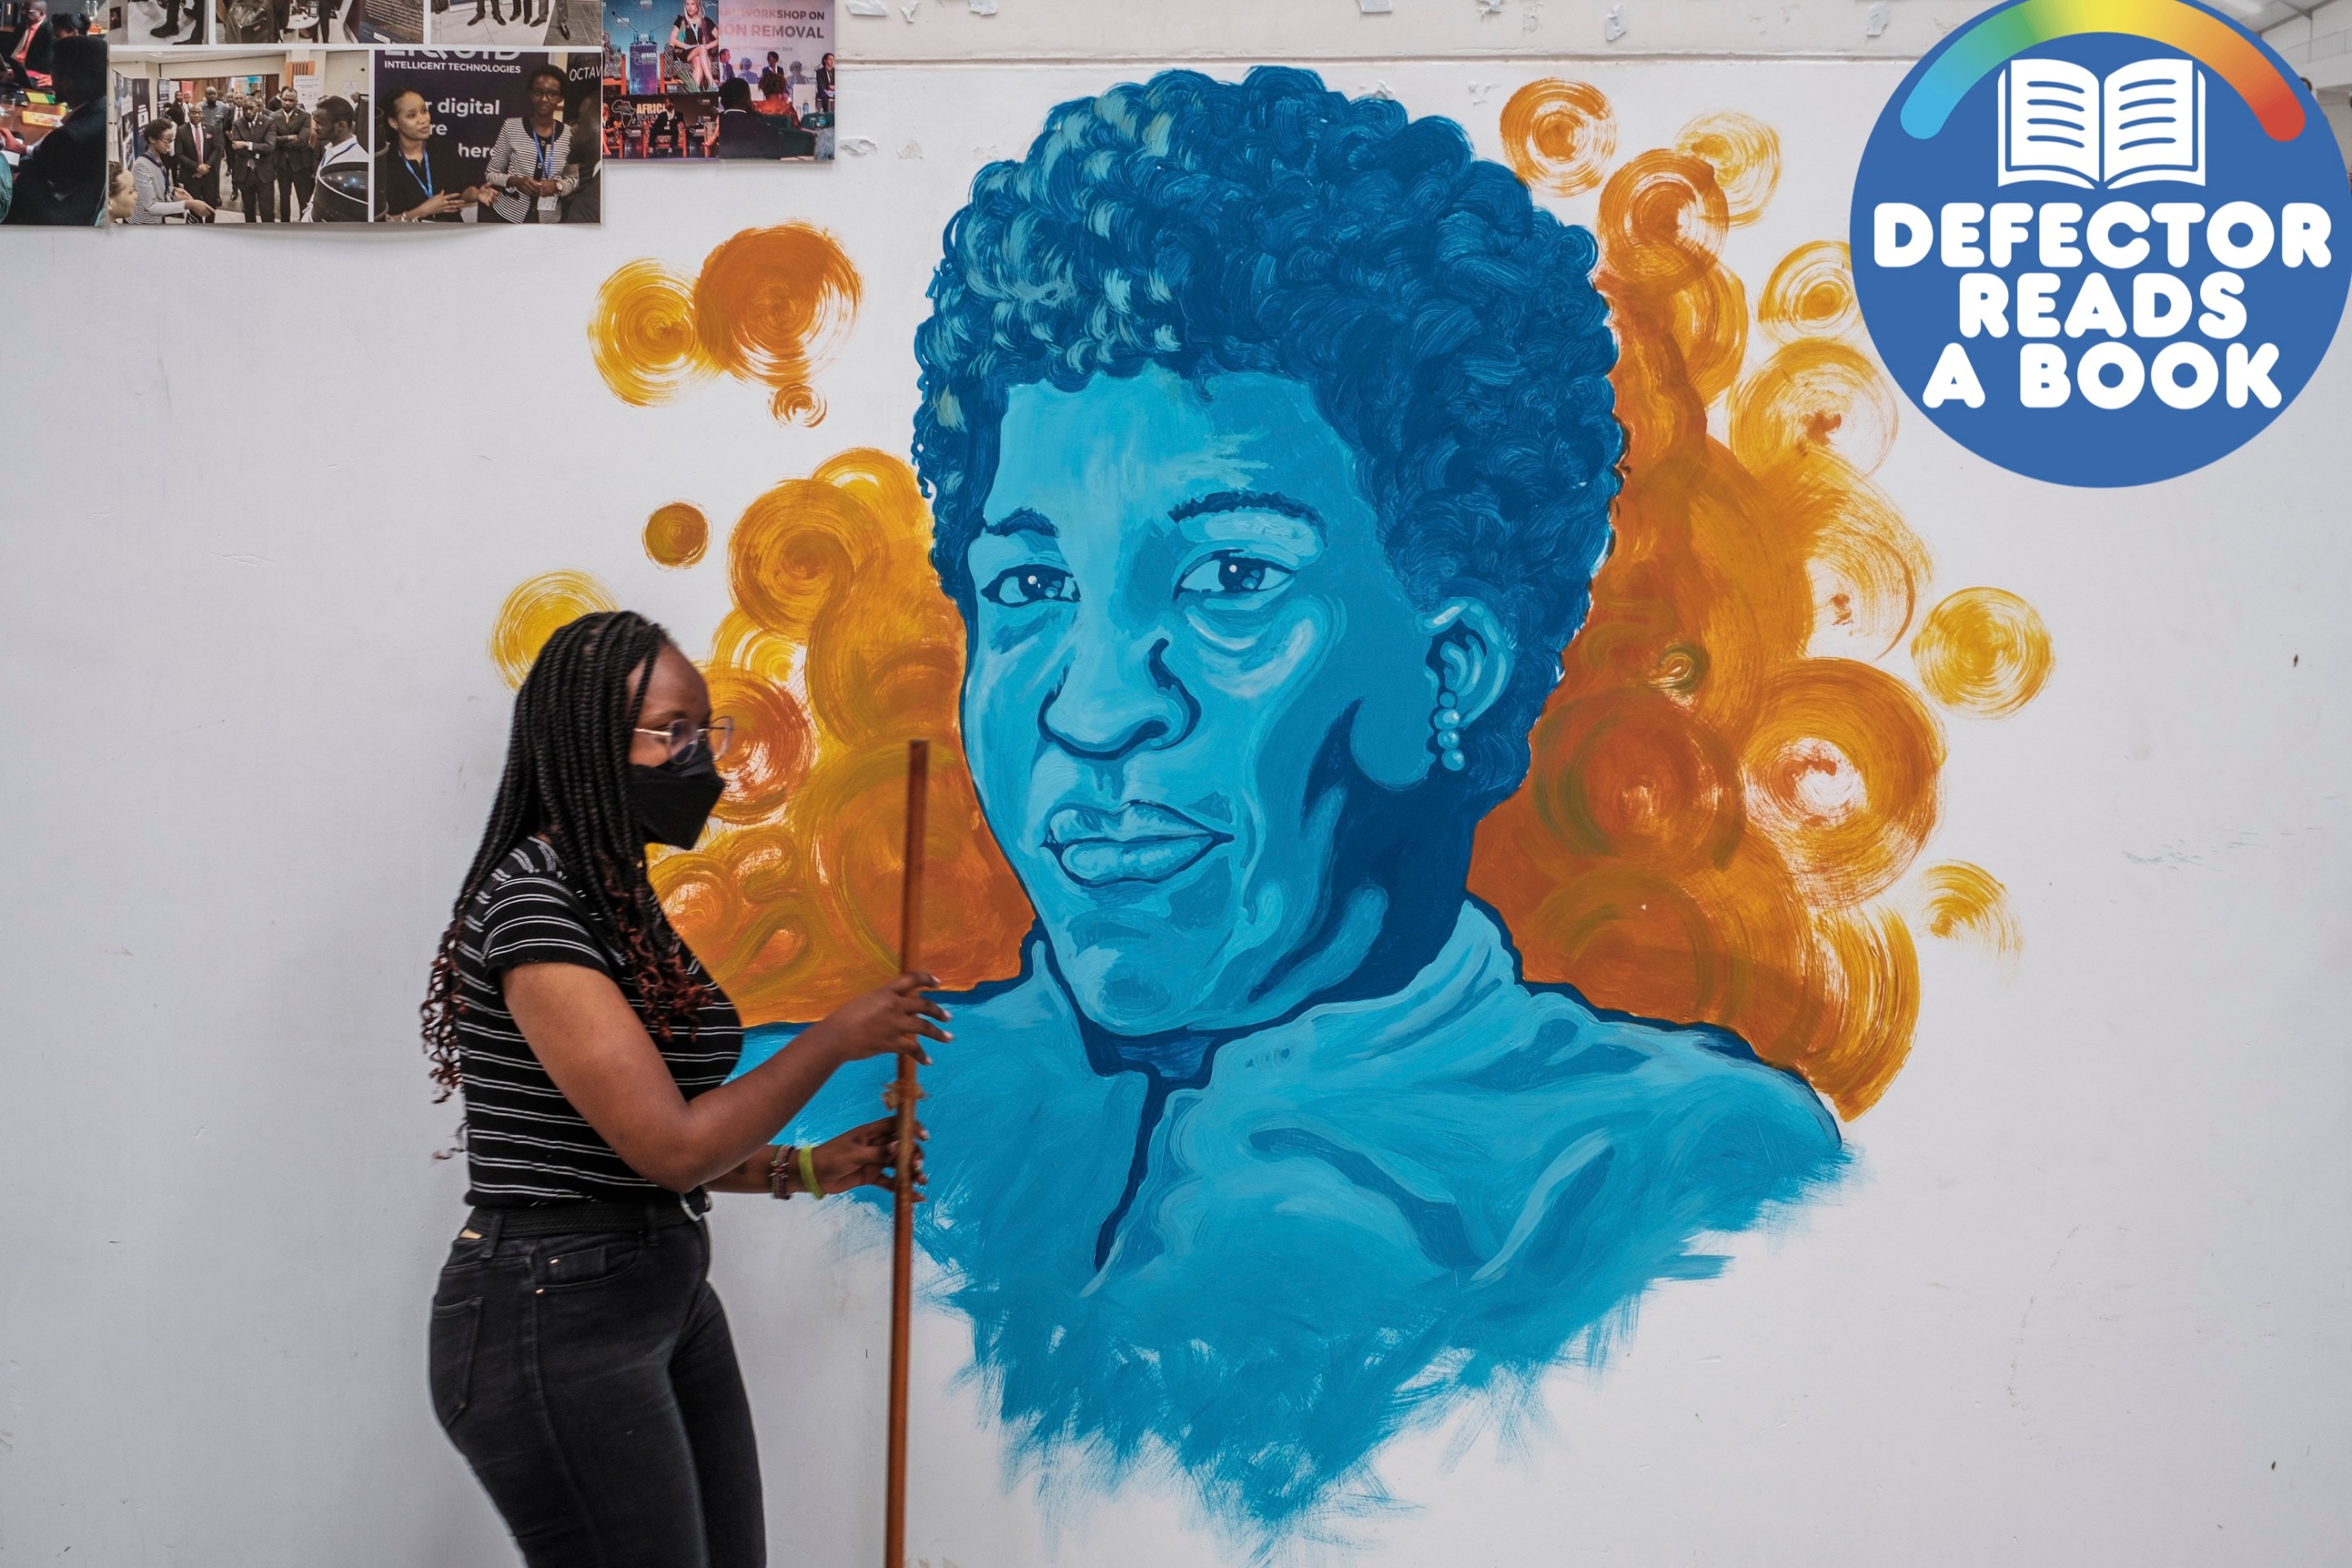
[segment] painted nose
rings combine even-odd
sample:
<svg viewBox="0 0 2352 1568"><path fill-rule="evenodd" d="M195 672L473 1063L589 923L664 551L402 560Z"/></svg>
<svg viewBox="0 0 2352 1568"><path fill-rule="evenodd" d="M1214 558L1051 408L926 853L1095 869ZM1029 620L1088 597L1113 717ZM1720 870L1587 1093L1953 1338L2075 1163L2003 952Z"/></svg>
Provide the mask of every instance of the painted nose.
<svg viewBox="0 0 2352 1568"><path fill-rule="evenodd" d="M1081 650L1073 659L1060 686L1046 699L1039 720L1045 734L1066 751L1088 760L1115 761L1139 751L1161 749L1183 740L1197 723L1199 706L1165 663L1166 639L1155 639L1148 645L1131 642L1123 647L1097 644Z"/></svg>

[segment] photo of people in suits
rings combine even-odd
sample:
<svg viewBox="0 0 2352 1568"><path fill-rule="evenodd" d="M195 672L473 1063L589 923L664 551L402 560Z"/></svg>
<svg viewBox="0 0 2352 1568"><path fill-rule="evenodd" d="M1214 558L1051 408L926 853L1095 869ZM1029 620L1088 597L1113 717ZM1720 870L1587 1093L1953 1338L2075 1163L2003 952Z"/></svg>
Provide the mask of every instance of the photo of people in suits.
<svg viewBox="0 0 2352 1568"><path fill-rule="evenodd" d="M115 57L115 159L133 174L134 193L157 185L130 221L207 225L368 222L374 156L370 51L355 49L206 50L196 55L144 50ZM160 161L147 132L153 122L173 127Z"/></svg>

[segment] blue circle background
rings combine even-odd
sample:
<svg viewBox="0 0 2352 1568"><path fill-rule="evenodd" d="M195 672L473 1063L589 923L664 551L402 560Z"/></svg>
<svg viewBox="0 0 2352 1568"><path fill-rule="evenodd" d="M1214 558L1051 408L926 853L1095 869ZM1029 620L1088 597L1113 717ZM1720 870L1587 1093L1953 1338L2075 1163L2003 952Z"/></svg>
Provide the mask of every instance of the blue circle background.
<svg viewBox="0 0 2352 1568"><path fill-rule="evenodd" d="M1862 158L1849 219L1857 300L1875 347L1906 395L1946 433L1987 460L2032 478L2087 488L2138 485L2187 474L2243 446L2289 405L2325 356L2344 310L2352 265L2352 203L2344 160L2320 109L2275 54L2242 28L2295 87L2306 110L2304 130L2290 142L2273 142L2237 91L2206 66L2206 185L2161 181L2105 191L2038 181L1999 185L1996 179L1997 68L1972 87L1935 137L1916 141L1900 125L1901 106L1927 71L1966 31L1956 32L1919 62L1881 114ZM2276 410L2250 396L2244 408L2228 407L2223 384L2200 409L2174 410L2147 388L2125 409L2098 409L2076 390L2059 409L2025 409L2018 404L2018 349L2021 341L2052 342L2066 353L2072 380L2083 352L2107 335L2021 341L2015 329L2014 284L2021 272L2055 270L2060 321L2088 272L2104 271L2128 316L2131 272L2101 267L2076 233L2083 266L2043 269L2032 238L2019 247L2009 267L1969 269L1999 272L2012 289L2007 337L1960 337L1958 312L1959 269L1943 266L1938 245L1911 268L1879 268L1872 255L1873 213L1880 201L1909 202L1935 219L1945 202L2077 202L2086 217L2106 200L2200 202L2210 214L2230 200L2254 201L2275 220L2285 201L2317 202L2331 215L2328 266L2284 268L2277 240L2260 267L2240 269L2248 323L2235 341L2252 350L2273 342L2280 353L2270 376L2282 396ZM2183 58L2179 50L2137 37L2100 34L2050 40L2021 54L2076 61L2102 79L2120 66L2152 57ZM1918 399L1946 344L1956 341L1968 352L1987 396L1979 409L1955 399L1929 410ZM2150 224L2150 254L2135 271L2173 271L2195 296L2205 274L2223 269L2207 250L2201 222L2193 227L2188 265L2176 270L2166 264L2164 227ZM2174 341L2200 341L2222 363L2227 345L2196 331L2201 300ZM2125 336L2147 363L2162 344Z"/></svg>

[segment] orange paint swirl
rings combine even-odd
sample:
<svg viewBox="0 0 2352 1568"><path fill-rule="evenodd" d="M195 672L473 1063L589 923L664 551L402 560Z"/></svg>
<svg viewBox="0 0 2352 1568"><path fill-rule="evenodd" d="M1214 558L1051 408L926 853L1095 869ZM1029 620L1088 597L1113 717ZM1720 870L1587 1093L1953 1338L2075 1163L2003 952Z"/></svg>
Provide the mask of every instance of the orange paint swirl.
<svg viewBox="0 0 2352 1568"><path fill-rule="evenodd" d="M1910 688L1873 667L1850 660L1809 658L1792 661L1777 671L1741 753L1750 823L1772 840L1809 901L1825 909L1853 904L1885 890L1906 869L1935 825L1943 748L1933 720Z"/></svg>
<svg viewBox="0 0 2352 1568"><path fill-rule="evenodd" d="M859 276L835 241L824 232L799 223L740 232L710 252L694 286L693 312L702 352L715 368L772 388L772 410L780 422L814 425L823 418L824 405L810 384L814 366L836 348L852 323L862 290Z"/></svg>
<svg viewBox="0 0 2352 1568"><path fill-rule="evenodd" d="M1678 289L1696 280L1714 267L1730 221L1727 201L1709 164L1696 156L1664 150L1652 150L1625 162L1609 179L1601 196L1598 225L1606 270L1634 286L1662 289Z"/></svg>
<svg viewBox="0 0 2352 1568"><path fill-rule="evenodd" d="M692 504L681 501L664 504L650 515L644 531L643 542L646 555L656 563L667 568L682 568L693 565L704 556L709 542L709 524L702 511Z"/></svg>
<svg viewBox="0 0 2352 1568"><path fill-rule="evenodd" d="M593 359L608 388L624 402L641 407L666 400L687 382L709 371L693 320L692 282L654 260L641 259L624 264L601 286L588 328Z"/></svg>
<svg viewBox="0 0 2352 1568"><path fill-rule="evenodd" d="M1909 628L1920 595L1933 574L1927 548L1905 522L1886 495L1832 456L1817 454L1777 466L1761 481L1775 509L1802 528L1808 540L1807 566L1814 592L1814 627L1810 649L1817 655L1875 659L1893 650Z"/></svg>
<svg viewBox="0 0 2352 1568"><path fill-rule="evenodd" d="M1822 957L1815 977L1821 1012L1812 1042L1790 1063L1818 1086L1831 1083L1841 1110L1872 1104L1885 1092L1907 1057L1918 1018L1920 998L1916 951L1908 927L1895 912L1884 910L1860 910L1816 918L1816 939Z"/></svg>
<svg viewBox="0 0 2352 1568"><path fill-rule="evenodd" d="M804 778L814 751L814 739L806 712L788 690L744 669L714 663L706 673L714 712L734 720L735 743L719 765L729 785L715 812L723 822L748 824L763 822L782 806L788 792Z"/></svg>
<svg viewBox="0 0 2352 1568"><path fill-rule="evenodd" d="M498 615L488 643L490 656L509 687L519 689L541 647L554 632L583 615L618 608L615 599L593 577L582 572L559 570L535 575L516 586L506 597Z"/></svg>
<svg viewBox="0 0 2352 1568"><path fill-rule="evenodd" d="M1896 427L1892 389L1873 362L1833 337L1854 326L1843 247L1802 248L1783 263L1758 311L1782 346L1745 378L1747 293L1718 258L1727 228L1760 211L1779 175L1778 137L1742 115L1705 115L1686 127L1677 149L1640 153L1612 174L1600 198L1601 287L1621 349L1613 383L1627 446L1610 556L1596 577L1588 622L1562 656L1562 678L1532 735L1530 776L1479 828L1470 886L1505 916L1530 980L1570 983L1594 1004L1648 1017L1721 1025L1772 1063L1800 1072L1849 1118L1882 1096L1909 1052L1919 1005L1917 959L1908 926L1886 900L1936 826L1944 743L1933 713L1906 684L1871 665L1906 637L1932 571L1925 549L1868 474L1883 458ZM1711 437L1707 408L1725 398L1728 442Z"/></svg>
<svg viewBox="0 0 2352 1568"><path fill-rule="evenodd" d="M1806 243L1790 251L1773 269L1757 308L1758 323L1781 341L1805 336L1849 336L1862 322L1852 270L1850 248L1845 242L1825 240Z"/></svg>
<svg viewBox="0 0 2352 1568"><path fill-rule="evenodd" d="M1742 368L1748 343L1748 315L1745 288L1736 275L1712 268L1672 297L1673 340L1685 363L1691 383L1703 403L1712 404L1727 393Z"/></svg>
<svg viewBox="0 0 2352 1568"><path fill-rule="evenodd" d="M2019 710L2041 690L2053 668L2053 656L2047 628L2031 605L2014 594L1990 587L1969 587L1952 594L1931 611L1912 645L1913 665L1929 696L1948 708L1979 718L2001 718Z"/></svg>
<svg viewBox="0 0 2352 1568"><path fill-rule="evenodd" d="M1770 126L1738 111L1723 110L1700 115L1685 124L1675 140L1675 151L1705 161L1712 169L1726 199L1727 222L1735 227L1754 222L1764 212L1777 188L1781 163L1780 139Z"/></svg>
<svg viewBox="0 0 2352 1568"><path fill-rule="evenodd" d="M1507 102L1500 116L1501 139L1509 165L1531 189L1557 196L1576 195L1599 184L1615 149L1618 131L1606 96L1589 83L1544 79L1523 85Z"/></svg>
<svg viewBox="0 0 2352 1568"><path fill-rule="evenodd" d="M823 420L825 404L812 382L816 370L838 347L853 323L863 288L858 273L831 236L804 224L744 230L715 248L691 280L648 258L629 262L611 274L600 289L588 328L594 361L608 387L624 401L639 406L663 401L696 376L719 371L768 388L771 411L779 422L814 426Z"/></svg>
<svg viewBox="0 0 2352 1568"><path fill-rule="evenodd" d="M1530 795L1538 819L1572 855L1633 858L1667 871L1727 863L1743 828L1738 763L1715 731L1664 693L1637 688L1594 694L1548 710L1532 736L1539 787Z"/></svg>
<svg viewBox="0 0 2352 1568"><path fill-rule="evenodd" d="M877 451L852 450L755 500L729 537L729 581L736 606L721 620L706 668L717 707L735 716L742 742L725 764L731 788L718 815L727 828L694 852L662 858L652 873L673 919L753 1023L815 1017L893 973L905 740L919 735L934 740L928 872L932 900L959 913L928 942L927 962L952 989L1013 973L1031 911L985 825L955 736L963 642L961 623L928 564L929 515L907 465Z"/></svg>

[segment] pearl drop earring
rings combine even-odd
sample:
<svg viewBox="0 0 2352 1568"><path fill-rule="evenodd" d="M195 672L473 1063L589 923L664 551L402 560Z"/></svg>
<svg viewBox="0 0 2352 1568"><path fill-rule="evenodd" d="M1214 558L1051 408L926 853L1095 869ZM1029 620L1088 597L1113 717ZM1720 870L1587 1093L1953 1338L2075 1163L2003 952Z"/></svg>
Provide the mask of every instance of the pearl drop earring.
<svg viewBox="0 0 2352 1568"><path fill-rule="evenodd" d="M1465 768L1465 760L1461 748L1460 727L1463 721L1458 708L1459 697L1450 689L1440 689L1432 720L1442 764L1449 771L1459 773Z"/></svg>

